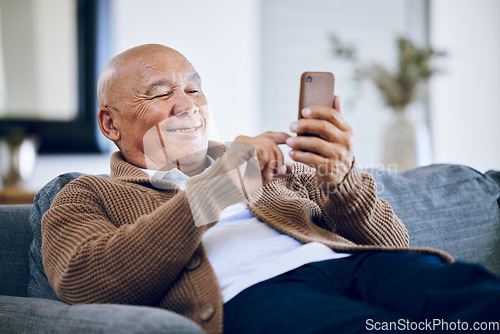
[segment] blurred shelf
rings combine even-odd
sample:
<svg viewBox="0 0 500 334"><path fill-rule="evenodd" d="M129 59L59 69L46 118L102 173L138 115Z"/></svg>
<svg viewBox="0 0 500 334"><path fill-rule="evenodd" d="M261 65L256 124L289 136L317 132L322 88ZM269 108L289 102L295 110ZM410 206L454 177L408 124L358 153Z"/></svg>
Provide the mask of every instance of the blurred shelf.
<svg viewBox="0 0 500 334"><path fill-rule="evenodd" d="M0 190L0 204L33 204L33 198L37 192L24 191L26 190L15 188L5 188Z"/></svg>

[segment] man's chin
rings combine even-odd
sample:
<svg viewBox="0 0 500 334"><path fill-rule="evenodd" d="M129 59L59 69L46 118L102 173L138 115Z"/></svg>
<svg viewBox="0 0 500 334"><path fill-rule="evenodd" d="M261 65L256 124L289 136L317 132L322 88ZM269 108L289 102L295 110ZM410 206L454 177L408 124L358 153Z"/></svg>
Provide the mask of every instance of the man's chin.
<svg viewBox="0 0 500 334"><path fill-rule="evenodd" d="M189 147L183 147L172 152L167 151L168 155L163 161L164 165L162 169L169 169L176 168L184 172L188 172L200 167L204 165L207 155L207 145L205 145L200 148L194 151L190 151Z"/></svg>

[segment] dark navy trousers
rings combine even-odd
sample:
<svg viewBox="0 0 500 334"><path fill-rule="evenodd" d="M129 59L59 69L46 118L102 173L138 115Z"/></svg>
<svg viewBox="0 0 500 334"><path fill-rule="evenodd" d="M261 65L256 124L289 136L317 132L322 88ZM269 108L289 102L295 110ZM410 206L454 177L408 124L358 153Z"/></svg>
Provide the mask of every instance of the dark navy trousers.
<svg viewBox="0 0 500 334"><path fill-rule="evenodd" d="M446 263L437 256L414 252L400 251L368 251L355 254L346 258L310 263L294 270L247 288L224 305L224 333L284 333L288 334L299 333L428 333L500 333L500 279L478 265L456 262L452 264Z"/></svg>

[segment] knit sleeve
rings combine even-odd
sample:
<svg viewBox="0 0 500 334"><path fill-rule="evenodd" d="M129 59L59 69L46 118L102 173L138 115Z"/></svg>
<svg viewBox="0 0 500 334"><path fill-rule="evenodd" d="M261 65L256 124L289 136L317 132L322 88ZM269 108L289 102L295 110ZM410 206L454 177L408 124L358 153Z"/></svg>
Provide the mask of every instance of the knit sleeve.
<svg viewBox="0 0 500 334"><path fill-rule="evenodd" d="M110 303L155 305L168 291L201 243L202 233L214 224L197 227L194 223L186 193L181 191L162 204L154 206L150 197L133 199L104 181L96 181L91 177L83 177L69 184L61 190L49 210L42 218L42 229L43 237L42 250L44 267L48 278L54 290L60 299L69 303ZM144 210L151 213L137 216L131 221L117 223L112 221L110 212L120 210L130 210L128 200L139 201L142 206L152 206ZM105 196L113 201L103 200ZM110 208L109 202L116 204Z"/></svg>
<svg viewBox="0 0 500 334"><path fill-rule="evenodd" d="M369 173L359 171L354 164L343 182L337 186L334 190L329 193L325 203L325 208L335 225L338 234L360 245L376 245L398 247L409 247L409 237L406 228L400 219L397 217L392 208L386 201L378 197L375 180Z"/></svg>

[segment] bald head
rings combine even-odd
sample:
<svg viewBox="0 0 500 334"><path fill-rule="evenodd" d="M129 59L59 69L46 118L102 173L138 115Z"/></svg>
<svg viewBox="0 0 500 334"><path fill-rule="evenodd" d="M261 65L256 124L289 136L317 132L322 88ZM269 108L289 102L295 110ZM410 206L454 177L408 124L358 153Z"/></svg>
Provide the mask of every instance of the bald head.
<svg viewBox="0 0 500 334"><path fill-rule="evenodd" d="M97 97L99 108L102 109L108 106L115 106L119 101L123 101L123 94L127 91L134 90L134 81L137 77L145 74L144 71L154 66L155 59L164 59L167 61L180 61L190 63L182 54L175 50L166 46L158 44L146 44L131 48L117 55L108 62L101 72L97 85Z"/></svg>

